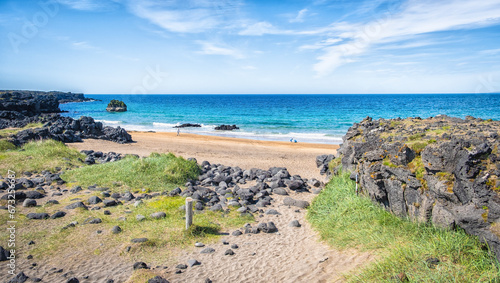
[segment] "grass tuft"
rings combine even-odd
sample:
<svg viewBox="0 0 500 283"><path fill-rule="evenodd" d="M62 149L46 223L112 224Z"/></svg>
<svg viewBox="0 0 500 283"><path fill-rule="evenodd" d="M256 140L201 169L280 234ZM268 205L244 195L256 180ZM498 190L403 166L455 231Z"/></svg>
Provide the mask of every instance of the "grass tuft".
<svg viewBox="0 0 500 283"><path fill-rule="evenodd" d="M75 166L83 165L82 159L86 156L77 151L68 147L64 143L48 139L50 140L36 141L32 141L22 146L22 149L0 152L0 175L5 175L8 170L21 173L27 171L40 171L44 170L55 171L55 167L67 168Z"/></svg>
<svg viewBox="0 0 500 283"><path fill-rule="evenodd" d="M337 248L357 248L363 250L371 250L380 256L378 261L363 269L359 275L347 278L351 281L360 282L396 282L395 277L403 271L411 282L497 282L500 275L497 261L485 245L479 242L478 238L466 234L463 230L453 231L440 229L427 224L413 223L399 218L391 214L384 209L372 203L368 198L355 196L355 183L349 179L349 174L345 173L333 178L322 192L312 203L309 209L307 217L313 226L328 243ZM429 265L425 260L436 257L441 261L435 266Z"/></svg>
<svg viewBox="0 0 500 283"><path fill-rule="evenodd" d="M61 176L65 181L79 185L83 187L95 184L102 187L109 187L117 191L137 190L142 189L145 191L163 191L170 190L177 186L184 184L187 180L196 178L199 174L200 170L195 161L188 161L181 157L177 157L171 153L165 154L152 153L148 158L139 158L132 156L128 156L120 161L83 167L68 171Z"/></svg>

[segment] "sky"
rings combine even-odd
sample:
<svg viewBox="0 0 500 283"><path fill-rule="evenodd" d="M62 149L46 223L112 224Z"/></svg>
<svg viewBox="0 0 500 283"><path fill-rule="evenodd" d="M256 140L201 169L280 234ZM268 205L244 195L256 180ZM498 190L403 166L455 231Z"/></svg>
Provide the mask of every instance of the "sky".
<svg viewBox="0 0 500 283"><path fill-rule="evenodd" d="M500 0L410 0L404 1L382 0L315 0L311 1L189 0L0 0L0 89L60 90L90 94L295 94L408 93L481 93L500 92Z"/></svg>

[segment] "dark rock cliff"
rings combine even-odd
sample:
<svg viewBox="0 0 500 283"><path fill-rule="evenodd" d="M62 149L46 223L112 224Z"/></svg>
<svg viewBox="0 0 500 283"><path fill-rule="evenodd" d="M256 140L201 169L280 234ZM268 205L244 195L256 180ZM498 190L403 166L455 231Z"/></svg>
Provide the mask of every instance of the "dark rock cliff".
<svg viewBox="0 0 500 283"><path fill-rule="evenodd" d="M96 122L90 117L82 117L77 120L67 117L62 117L58 114L60 112L58 98L66 100L73 96L58 96L54 94L40 94L41 92L6 92L0 93L0 129L11 127L16 128L21 128L30 123L44 123L43 127L35 129L28 129L18 132L16 135L9 137L9 141L18 146L34 139L45 139L49 138L65 142L80 142L85 138L101 139L113 141L120 143L133 142L131 137L123 128L103 127L101 122ZM76 98L80 97L78 93Z"/></svg>
<svg viewBox="0 0 500 283"><path fill-rule="evenodd" d="M420 222L431 222L438 226L452 229L459 226L468 233L479 237L481 241L486 242L500 260L500 180L500 158L498 151L500 143L500 121L477 119L469 116L465 119L455 118L442 115L426 119L415 118L386 120L382 119L375 121L368 117L361 122L353 125L348 131L338 152L340 157L331 162L332 167L338 165L352 172L351 177L358 176L361 189L374 200L396 215Z"/></svg>

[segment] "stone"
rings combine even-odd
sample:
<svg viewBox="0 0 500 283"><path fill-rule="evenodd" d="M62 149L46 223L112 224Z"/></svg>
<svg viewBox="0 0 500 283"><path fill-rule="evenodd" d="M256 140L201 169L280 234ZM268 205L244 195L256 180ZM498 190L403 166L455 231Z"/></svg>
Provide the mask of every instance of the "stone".
<svg viewBox="0 0 500 283"><path fill-rule="evenodd" d="M188 260L188 267L192 267L196 265L200 265L201 263L195 259L192 259Z"/></svg>
<svg viewBox="0 0 500 283"><path fill-rule="evenodd" d="M29 219L41 220L42 219L48 219L50 217L49 214L45 213L29 213L25 216Z"/></svg>
<svg viewBox="0 0 500 283"><path fill-rule="evenodd" d="M103 203L105 207L110 207L118 205L118 202L114 200L107 200L109 199L105 200L104 199Z"/></svg>
<svg viewBox="0 0 500 283"><path fill-rule="evenodd" d="M145 220L147 218L144 216L139 214L137 215L136 216L136 220L140 222L141 221Z"/></svg>
<svg viewBox="0 0 500 283"><path fill-rule="evenodd" d="M25 282L30 278L23 273L23 272L21 272L19 273L9 281L6 283L23 283Z"/></svg>
<svg viewBox="0 0 500 283"><path fill-rule="evenodd" d="M198 242L196 242L195 245L195 247L204 247L205 245L205 244Z"/></svg>
<svg viewBox="0 0 500 283"><path fill-rule="evenodd" d="M155 219L159 219L164 218L166 217L166 213L164 212L154 212L156 213L152 213L151 216L150 214L151 218Z"/></svg>
<svg viewBox="0 0 500 283"><path fill-rule="evenodd" d="M225 251L224 255L234 255L235 254L233 250L231 249L229 249Z"/></svg>
<svg viewBox="0 0 500 283"><path fill-rule="evenodd" d="M221 204L216 204L212 206L209 210L214 211L222 211L223 209Z"/></svg>
<svg viewBox="0 0 500 283"><path fill-rule="evenodd" d="M185 264L179 264L175 267L178 269L187 269L188 266Z"/></svg>
<svg viewBox="0 0 500 283"><path fill-rule="evenodd" d="M432 212L432 222L435 226L446 229L454 229L455 225L455 219L452 213L447 210L446 209L446 208L439 204L437 204L433 207Z"/></svg>
<svg viewBox="0 0 500 283"><path fill-rule="evenodd" d="M159 276L155 276L154 278L149 279L147 283L169 283L169 281L165 279L164 278Z"/></svg>
<svg viewBox="0 0 500 283"><path fill-rule="evenodd" d="M280 195L288 195L287 191L283 188L279 187L277 188L275 188L271 191L275 194Z"/></svg>
<svg viewBox="0 0 500 283"><path fill-rule="evenodd" d="M74 187L70 189L70 192L74 194L79 192L83 189L82 188L81 186L74 186Z"/></svg>
<svg viewBox="0 0 500 283"><path fill-rule="evenodd" d="M38 191L26 191L25 194L27 199L40 199L45 197L45 195Z"/></svg>
<svg viewBox="0 0 500 283"><path fill-rule="evenodd" d="M130 241L133 243L143 243L148 241L148 239L146 238L135 238Z"/></svg>
<svg viewBox="0 0 500 283"><path fill-rule="evenodd" d="M266 211L265 210L265 214L270 215L280 215L282 214L278 212L278 211L274 209L270 209Z"/></svg>
<svg viewBox="0 0 500 283"><path fill-rule="evenodd" d="M88 210L88 207L82 202L77 202L73 203L65 207L65 209L71 209L82 208L86 210Z"/></svg>
<svg viewBox="0 0 500 283"><path fill-rule="evenodd" d="M284 204L290 206L294 206L302 208L306 208L310 205L309 204L307 201L301 200L297 200L293 199L290 197L285 197L283 201Z"/></svg>
<svg viewBox="0 0 500 283"><path fill-rule="evenodd" d="M289 225L291 227L301 227L301 225L298 220L294 220L290 222Z"/></svg>
<svg viewBox="0 0 500 283"><path fill-rule="evenodd" d="M102 220L99 218L94 218L90 219L87 223L92 224L98 224L102 223Z"/></svg>
<svg viewBox="0 0 500 283"><path fill-rule="evenodd" d="M49 218L54 219L55 219L63 217L67 214L66 213L62 211L59 211L55 213Z"/></svg>
<svg viewBox="0 0 500 283"><path fill-rule="evenodd" d="M32 199L25 199L22 206L25 207L36 207L37 205L37 204L36 200Z"/></svg>
<svg viewBox="0 0 500 283"><path fill-rule="evenodd" d="M98 197L96 196L91 196L88 200L87 202L92 205L98 204L99 203L103 201Z"/></svg>
<svg viewBox="0 0 500 283"><path fill-rule="evenodd" d="M204 249L199 253L205 254L209 254L215 252L215 249L211 248L212 247L208 247Z"/></svg>
<svg viewBox="0 0 500 283"><path fill-rule="evenodd" d="M136 262L135 264L134 262L133 268L134 270L143 269L149 269L149 268L146 263L142 262Z"/></svg>
<svg viewBox="0 0 500 283"><path fill-rule="evenodd" d="M183 191L178 187L169 192L169 196L174 196L178 195Z"/></svg>
<svg viewBox="0 0 500 283"><path fill-rule="evenodd" d="M233 249L237 249L240 247L236 244L232 244L231 247Z"/></svg>
<svg viewBox="0 0 500 283"><path fill-rule="evenodd" d="M0 261L7 261L9 256L10 256L10 252L9 250L5 250L1 245L0 248Z"/></svg>
<svg viewBox="0 0 500 283"><path fill-rule="evenodd" d="M291 181L288 185L289 189L292 190L298 190L302 188L304 184L304 182L300 180L293 180L295 181Z"/></svg>
<svg viewBox="0 0 500 283"><path fill-rule="evenodd" d="M79 283L79 279L75 278L77 277L73 277L69 279L65 282L70 283Z"/></svg>
<svg viewBox="0 0 500 283"><path fill-rule="evenodd" d="M235 236L239 236L243 234L240 230L237 230L231 233L233 234L231 235Z"/></svg>
<svg viewBox="0 0 500 283"><path fill-rule="evenodd" d="M111 230L112 233L114 234L118 234L122 232L122 229L118 226L113 226Z"/></svg>

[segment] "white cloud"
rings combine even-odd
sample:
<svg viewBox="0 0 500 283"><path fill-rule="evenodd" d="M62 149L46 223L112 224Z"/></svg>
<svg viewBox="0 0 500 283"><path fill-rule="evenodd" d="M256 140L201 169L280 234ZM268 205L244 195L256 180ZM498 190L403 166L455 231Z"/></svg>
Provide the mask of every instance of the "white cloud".
<svg viewBox="0 0 500 283"><path fill-rule="evenodd" d="M252 25L246 27L246 29L239 32L239 35L247 35L260 36L266 34L281 34L286 33L286 31L282 31L273 26L271 23L263 21L264 22L259 22Z"/></svg>
<svg viewBox="0 0 500 283"><path fill-rule="evenodd" d="M221 26L225 23L227 18L234 17L239 6L239 1L235 1L231 2L222 0L215 1L201 0L173 0L167 1L149 0L144 1L130 2L129 7L132 13L142 18L146 19L162 28L172 32L187 33L199 33Z"/></svg>
<svg viewBox="0 0 500 283"><path fill-rule="evenodd" d="M481 54L488 55L493 55L500 54L500 49L491 49L487 50L484 50L480 52Z"/></svg>
<svg viewBox="0 0 500 283"><path fill-rule="evenodd" d="M299 50L315 50L322 49L327 46L333 45L342 41L342 39L338 38L328 38L330 39L323 40L317 43L310 45L303 45L299 47Z"/></svg>
<svg viewBox="0 0 500 283"><path fill-rule="evenodd" d="M306 14L308 11L309 10L305 8L305 9L300 10L295 18L289 20L290 23L300 23L304 22L304 18Z"/></svg>
<svg viewBox="0 0 500 283"><path fill-rule="evenodd" d="M435 32L462 29L470 29L498 24L500 20L500 1L496 0L469 1L459 0L435 1L431 0L409 0L398 13L385 15L364 25L354 24L353 28L337 35L336 38L343 38L346 43L324 48L325 53L317 58L319 62L314 65L314 70L321 76L328 74L340 66L353 60L353 57L368 52L373 45L380 43L397 42L402 39L406 40L416 35Z"/></svg>
<svg viewBox="0 0 500 283"><path fill-rule="evenodd" d="M196 41L201 45L202 49L202 50L197 53L209 55L218 55L229 56L238 59L242 59L246 57L238 50L233 48L216 46L215 44L209 42L203 41Z"/></svg>
<svg viewBox="0 0 500 283"><path fill-rule="evenodd" d="M102 10L111 8L115 2L118 2L118 0L111 1L105 0L57 0L57 2L61 4L69 7L69 8L77 10L90 11Z"/></svg>
<svg viewBox="0 0 500 283"><path fill-rule="evenodd" d="M82 41L78 42L72 42L71 44L73 48L80 50L98 50L101 48L98 48L92 45L85 41Z"/></svg>
<svg viewBox="0 0 500 283"><path fill-rule="evenodd" d="M245 66L241 67L242 69L247 70L254 70L258 69L257 67L250 65Z"/></svg>

